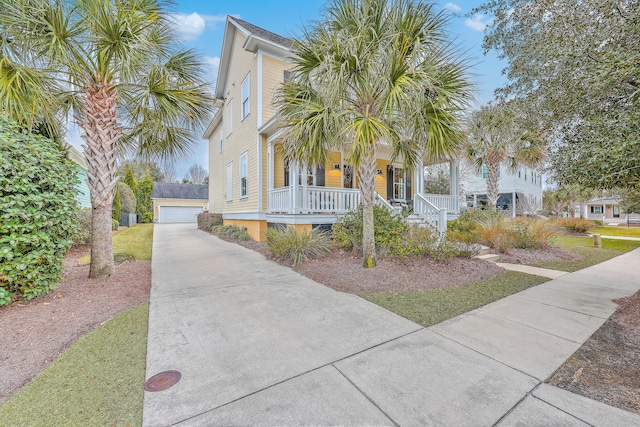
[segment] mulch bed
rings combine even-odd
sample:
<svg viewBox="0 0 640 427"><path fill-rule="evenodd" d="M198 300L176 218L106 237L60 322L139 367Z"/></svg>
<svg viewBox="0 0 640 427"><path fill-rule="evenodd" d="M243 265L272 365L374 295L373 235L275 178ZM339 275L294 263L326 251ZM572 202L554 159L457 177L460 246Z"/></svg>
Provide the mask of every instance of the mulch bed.
<svg viewBox="0 0 640 427"><path fill-rule="evenodd" d="M510 250L508 254L500 254L498 262L502 263L523 264L531 264L554 261L572 261L581 259L581 256L573 252L557 247L550 246L548 249L521 249L515 248Z"/></svg>
<svg viewBox="0 0 640 427"><path fill-rule="evenodd" d="M547 382L558 387L625 410L640 414L640 291L631 297L614 300L619 306L615 312L554 374Z"/></svg>
<svg viewBox="0 0 640 427"><path fill-rule="evenodd" d="M505 271L492 263L476 259L458 258L442 261L425 258L404 263L378 254L376 268L363 268L362 263L362 255L355 252L346 252L334 245L329 256L308 261L293 268L294 271L336 290L356 294L391 293L456 287L494 277ZM266 257L287 267L292 267L289 263L274 259L270 254L265 242L252 241L235 241L210 232L209 233L229 242L235 243L260 253Z"/></svg>
<svg viewBox="0 0 640 427"><path fill-rule="evenodd" d="M10 395L29 381L78 339L109 319L148 300L151 283L151 261L128 261L117 264L115 277L88 279L89 265L79 265L76 260L89 253L89 245L71 249L64 261L63 280L57 289L47 295L36 298L30 301L18 301L5 308L0 308L0 366L2 367L0 377L0 403L4 402Z"/></svg>

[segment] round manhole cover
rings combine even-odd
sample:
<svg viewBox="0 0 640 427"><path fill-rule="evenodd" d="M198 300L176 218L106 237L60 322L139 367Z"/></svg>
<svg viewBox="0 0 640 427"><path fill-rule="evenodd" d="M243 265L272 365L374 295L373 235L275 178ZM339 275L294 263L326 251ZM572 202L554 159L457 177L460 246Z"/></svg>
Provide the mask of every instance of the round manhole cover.
<svg viewBox="0 0 640 427"><path fill-rule="evenodd" d="M165 390L173 386L180 380L181 376L180 372L172 370L164 371L154 375L145 382L144 387L145 390L151 392L156 392Z"/></svg>

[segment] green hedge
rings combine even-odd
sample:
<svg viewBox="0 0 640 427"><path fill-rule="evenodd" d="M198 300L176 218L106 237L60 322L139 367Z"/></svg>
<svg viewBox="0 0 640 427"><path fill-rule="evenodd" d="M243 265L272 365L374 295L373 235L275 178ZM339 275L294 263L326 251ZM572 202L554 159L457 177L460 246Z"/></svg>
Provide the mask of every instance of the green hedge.
<svg viewBox="0 0 640 427"><path fill-rule="evenodd" d="M26 299L31 299L54 288L58 282L62 265L62 260L71 245L75 227L75 212L77 208L75 197L77 181L74 164L57 143L38 135L28 133L4 115L0 118L0 306L10 302L9 296L16 292Z"/></svg>

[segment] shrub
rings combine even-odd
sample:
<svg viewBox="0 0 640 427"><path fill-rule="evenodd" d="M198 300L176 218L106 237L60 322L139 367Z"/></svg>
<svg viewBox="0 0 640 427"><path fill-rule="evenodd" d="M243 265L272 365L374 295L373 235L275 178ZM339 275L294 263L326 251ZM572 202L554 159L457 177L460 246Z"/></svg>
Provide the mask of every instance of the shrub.
<svg viewBox="0 0 640 427"><path fill-rule="evenodd" d="M477 209L468 211L459 216L456 220L452 221L447 224L447 237L450 241L455 242L464 243L470 245L481 243L482 237L482 232L483 224L494 223L503 216L498 212L494 210L479 210Z"/></svg>
<svg viewBox="0 0 640 427"><path fill-rule="evenodd" d="M378 206L374 206L374 227L375 243L377 248L388 250L391 248L402 244L404 237L409 230L409 226L403 221L402 217L394 216L386 208ZM337 221L332 228L332 239L344 250L360 249L362 246L362 225L363 221L362 206L356 210L351 211Z"/></svg>
<svg viewBox="0 0 640 427"><path fill-rule="evenodd" d="M117 231L119 227L119 221L115 219L112 219L112 231Z"/></svg>
<svg viewBox="0 0 640 427"><path fill-rule="evenodd" d="M223 223L222 215L220 214L204 212L205 213L198 214L197 217L198 228L204 230L211 230L212 227L222 225Z"/></svg>
<svg viewBox="0 0 640 427"><path fill-rule="evenodd" d="M92 210L89 208L80 208L76 210L75 217L76 227L72 237L73 245L87 244L91 242L91 230Z"/></svg>
<svg viewBox="0 0 640 427"><path fill-rule="evenodd" d="M112 204L112 219L120 221L119 220L122 212L121 207L121 198L119 194L119 190L117 185Z"/></svg>
<svg viewBox="0 0 640 427"><path fill-rule="evenodd" d="M559 225L569 231L579 233L584 233L591 229L595 228L597 226L595 222L588 220L580 218L565 218L558 220Z"/></svg>
<svg viewBox="0 0 640 427"><path fill-rule="evenodd" d="M72 237L75 231L76 187L75 165L58 144L42 136L28 133L5 116L0 116L0 281L2 305L7 305L10 294L17 293L26 299L32 299L43 293L48 293L57 285L62 265L62 260L72 243Z"/></svg>
<svg viewBox="0 0 640 427"><path fill-rule="evenodd" d="M531 219L527 218L519 218L509 221L508 226L512 233L515 243L515 247L525 249L542 249L548 247L548 243L550 238L557 234L557 228L553 222L540 218Z"/></svg>
<svg viewBox="0 0 640 427"><path fill-rule="evenodd" d="M292 227L284 226L275 226L267 229L265 234L267 245L271 253L278 259L289 262L295 267L306 260L320 257L330 253L330 239L329 234L316 228L306 231L299 231Z"/></svg>
<svg viewBox="0 0 640 427"><path fill-rule="evenodd" d="M117 189L121 204L121 212L128 213L136 213L136 198L134 192L125 182L121 181L117 185ZM114 219L120 219L119 218Z"/></svg>
<svg viewBox="0 0 640 427"><path fill-rule="evenodd" d="M246 230L235 225L228 225L226 226L215 226L211 228L211 231L223 237L233 240L245 241L252 240L251 237Z"/></svg>

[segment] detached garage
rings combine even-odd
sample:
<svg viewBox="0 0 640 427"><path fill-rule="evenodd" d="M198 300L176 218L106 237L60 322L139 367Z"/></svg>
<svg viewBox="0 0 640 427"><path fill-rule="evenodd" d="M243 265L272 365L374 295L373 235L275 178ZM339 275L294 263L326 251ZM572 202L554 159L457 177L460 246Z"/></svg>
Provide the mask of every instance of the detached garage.
<svg viewBox="0 0 640 427"><path fill-rule="evenodd" d="M208 186L195 184L156 183L151 196L154 206L154 222L161 223L196 223L198 214L208 210Z"/></svg>

